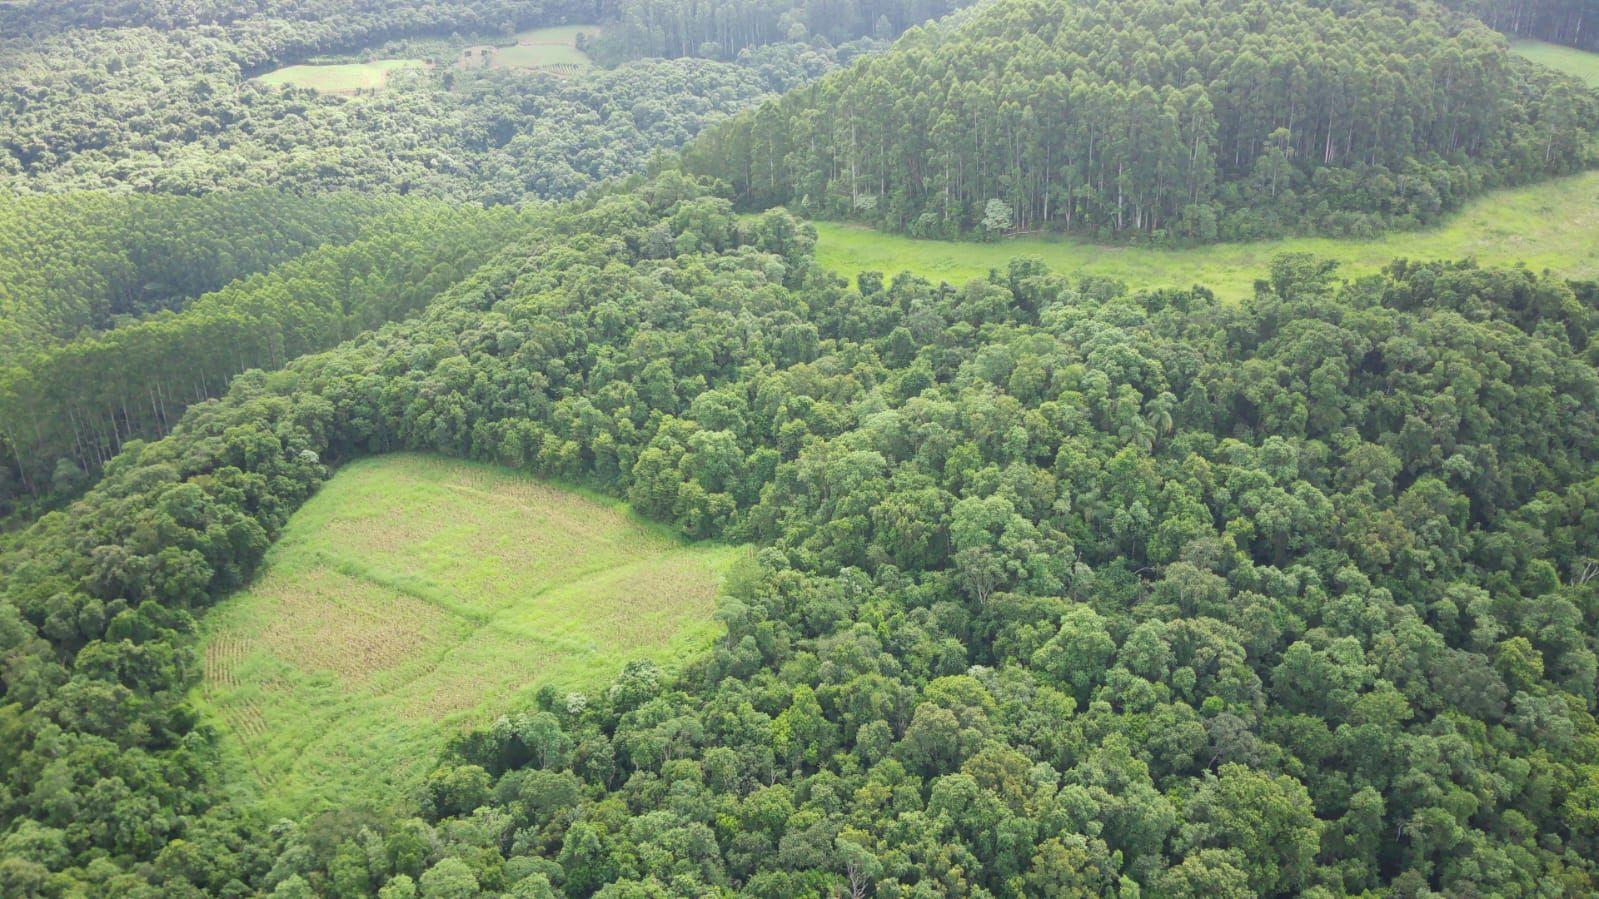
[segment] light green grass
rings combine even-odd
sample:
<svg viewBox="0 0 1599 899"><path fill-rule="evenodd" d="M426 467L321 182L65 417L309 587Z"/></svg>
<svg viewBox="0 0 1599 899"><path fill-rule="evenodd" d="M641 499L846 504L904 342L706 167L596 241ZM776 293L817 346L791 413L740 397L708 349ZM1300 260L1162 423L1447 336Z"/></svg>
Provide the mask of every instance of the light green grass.
<svg viewBox="0 0 1599 899"><path fill-rule="evenodd" d="M1204 284L1224 298L1239 299L1252 294L1254 280L1265 277L1272 257L1285 252L1307 252L1340 261L1343 276L1373 273L1396 257L1424 260L1474 257L1485 266L1524 263L1535 271L1547 269L1571 278L1599 278L1599 171L1532 185L1489 193L1472 202L1441 226L1421 231L1395 232L1374 240L1301 238L1177 249L1101 246L1069 238L1022 238L992 243L917 240L846 224L818 222L817 260L826 268L850 278L862 271L877 271L891 276L905 271L958 284L982 276L1018 256L1039 256L1056 271L1118 277L1134 288Z"/></svg>
<svg viewBox="0 0 1599 899"><path fill-rule="evenodd" d="M515 37L515 43L522 44L532 43L539 44L550 44L554 43L574 45L579 34L586 34L591 38L597 36L603 29L598 25L564 25L558 26L528 29L517 33Z"/></svg>
<svg viewBox="0 0 1599 899"><path fill-rule="evenodd" d="M542 70L563 74L571 73L591 67L592 63L587 54L577 48L576 43L579 35L597 36L602 30L598 25L567 25L524 30L501 42L471 46L464 49L460 63L465 68L481 67L484 53L489 52L489 67L500 69Z"/></svg>
<svg viewBox="0 0 1599 899"><path fill-rule="evenodd" d="M512 69L538 69L564 67L573 68L588 67L591 63L588 55L572 46L560 44L519 44L514 46L499 48L494 52L492 63L493 68Z"/></svg>
<svg viewBox="0 0 1599 899"><path fill-rule="evenodd" d="M1515 53L1547 67L1569 74L1583 81L1590 86L1599 87L1599 54L1584 51L1573 48L1531 39L1512 40L1511 49Z"/></svg>
<svg viewBox="0 0 1599 899"><path fill-rule="evenodd" d="M736 547L682 542L664 529L642 522L613 501L553 486L492 466L403 453L350 463L293 517L252 586L205 615L202 624L203 681L193 698L218 728L239 801L279 815L364 802L380 807L407 801L451 734L529 705L538 686L584 691L600 687L630 659L649 658L668 664L714 637L711 614L721 574L741 552Z"/></svg>
<svg viewBox="0 0 1599 899"><path fill-rule="evenodd" d="M400 68L424 66L424 61L416 59L389 59L370 62L321 65L293 65L258 76L261 82L272 85L292 85L311 88L328 93L348 93L358 90L380 88L385 84L391 72Z"/></svg>

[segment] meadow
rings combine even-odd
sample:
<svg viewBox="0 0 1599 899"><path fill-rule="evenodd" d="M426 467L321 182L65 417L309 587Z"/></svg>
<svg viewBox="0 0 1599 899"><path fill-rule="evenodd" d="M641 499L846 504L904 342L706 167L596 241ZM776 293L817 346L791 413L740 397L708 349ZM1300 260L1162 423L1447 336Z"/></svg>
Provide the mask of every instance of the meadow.
<svg viewBox="0 0 1599 899"><path fill-rule="evenodd" d="M206 615L202 627L203 678L195 703L220 726L225 762L236 768L237 799L281 815L358 801L405 803L451 734L527 707L542 684L576 692L601 686L630 659L649 658L666 665L712 638L711 614L721 573L740 553L735 547L685 543L660 527L640 521L612 500L550 485L495 466L401 453L350 463L293 517L253 584Z"/></svg>
<svg viewBox="0 0 1599 899"><path fill-rule="evenodd" d="M1540 64L1574 76L1591 86L1599 87L1599 54L1584 51L1573 48L1531 39L1518 39L1511 42L1511 48L1513 52Z"/></svg>
<svg viewBox="0 0 1599 899"><path fill-rule="evenodd" d="M360 63L343 63L320 65L308 64L287 66L259 76L258 80L269 85L291 85L311 88L328 93L347 93L380 88L385 85L391 72L400 68L424 66L424 61L416 59L385 59Z"/></svg>
<svg viewBox="0 0 1599 899"><path fill-rule="evenodd" d="M1339 261L1342 276L1373 273L1396 257L1420 260L1473 257L1484 265L1524 265L1574 278L1599 278L1599 172L1589 172L1528 186L1491 192L1469 203L1441 226L1417 231L1395 232L1373 239L1300 238L1167 249L1133 246L1106 246L1067 237L1024 237L989 243L913 239L847 223L815 222L818 234L816 257L823 266L848 278L867 270L892 275L905 272L958 284L982 276L1018 256L1040 257L1055 270L1114 277L1136 288L1204 284L1224 298L1239 299L1251 295L1255 280L1265 276L1271 259L1281 253L1306 252Z"/></svg>
<svg viewBox="0 0 1599 899"><path fill-rule="evenodd" d="M464 49L462 57L462 66L472 67L475 61L481 61L485 52L489 54L489 66L493 68L525 70L543 70L566 74L592 66L590 58L577 47L578 36L585 34L591 36L598 35L600 27L592 25L565 25L523 30L504 43L475 45Z"/></svg>

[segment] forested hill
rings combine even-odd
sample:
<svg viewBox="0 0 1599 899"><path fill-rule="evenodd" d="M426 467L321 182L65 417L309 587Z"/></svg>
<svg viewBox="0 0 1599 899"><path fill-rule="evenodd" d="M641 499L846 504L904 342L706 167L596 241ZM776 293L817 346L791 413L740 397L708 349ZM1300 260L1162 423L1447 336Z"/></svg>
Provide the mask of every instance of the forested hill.
<svg viewBox="0 0 1599 899"><path fill-rule="evenodd" d="M1226 0L1174 4L1152 0L1001 0L977 9L957 27L927 27L907 35L890 51L746 113L702 136L687 153L689 169L726 180L749 207L787 204L807 214L859 220L920 236L1055 230L1207 240L1252 238L1298 231L1356 235L1428 222L1483 188L1575 170L1591 162L1596 99L1578 83L1511 57L1502 38L1479 23L1427 2L1406 5Z"/></svg>
<svg viewBox="0 0 1599 899"><path fill-rule="evenodd" d="M852 287L816 268L806 228L779 210L749 220L672 175L531 221L524 240L411 318L269 375L244 375L222 400L196 405L166 439L125 448L87 497L14 536L0 555L0 892L9 895L515 897L1134 896L1592 896L1599 871L1599 642L1599 389L1596 291L1518 270L1396 263L1383 275L1342 286L1314 259L1281 258L1249 303L1221 304L1203 288L1130 295L1116 283L1057 274L1025 259L961 288L866 276ZM728 582L720 638L676 675L639 663L592 694L542 693L534 706L457 740L420 791L380 811L342 806L305 821L260 822L228 802L212 731L184 699L196 676L193 618L249 579L292 513L344 459L403 448L488 460L607 491L689 535L757 542L759 552Z"/></svg>

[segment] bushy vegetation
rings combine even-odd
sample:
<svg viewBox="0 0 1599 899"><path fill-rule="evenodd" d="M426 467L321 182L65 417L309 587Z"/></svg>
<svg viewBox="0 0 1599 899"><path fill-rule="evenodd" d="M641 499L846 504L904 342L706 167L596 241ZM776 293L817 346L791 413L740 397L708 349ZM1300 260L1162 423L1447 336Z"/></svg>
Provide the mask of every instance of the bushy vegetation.
<svg viewBox="0 0 1599 899"><path fill-rule="evenodd" d="M20 189L109 188L192 194L270 186L300 192L351 190L502 203L568 197L605 178L629 174L640 169L652 152L677 147L708 123L744 107L771 89L764 72L708 61L649 61L568 79L507 71L397 70L388 73L390 89L356 97L331 96L309 88L275 87L244 78L250 69L234 59L235 45L200 31L175 35L142 30L68 33L30 49L5 55L0 70L18 88L0 100L0 180ZM87 67L60 64L59 59L112 59Z"/></svg>
<svg viewBox="0 0 1599 899"><path fill-rule="evenodd" d="M1581 896L1599 893L1599 292L1592 275L1593 175L1547 183L1386 247L1417 259L1376 262L1370 243L1326 243L1177 250L1147 245L1314 230L1354 236L1433 221L1479 192L1588 165L1599 99L1575 81L1516 58L1482 22L1428 0L992 0L912 32L889 52L716 126L766 93L808 83L954 4L511 0L35 0L0 5L0 182L26 193L115 188L16 200L0 221L0 501L0 796L0 896L771 897ZM617 68L558 77L444 65L394 72L387 90L347 99L249 81L279 65L392 57L451 63L466 44L579 21L605 26L584 48ZM911 235L1071 232L1055 269L1007 244L962 245L945 283L915 273L935 244L878 236L900 273L847 270L782 203ZM1500 29L1581 44L1580 7L1563 0L1475 11ZM1479 246L1511 268L1435 258Z"/></svg>
<svg viewBox="0 0 1599 899"><path fill-rule="evenodd" d="M686 154L692 170L726 180L742 202L760 208L785 203L808 215L856 219L920 237L998 236L1016 231L1081 231L1104 237L1137 235L1197 241L1251 239L1304 231L1360 236L1431 222L1484 188L1574 171L1592 162L1596 99L1579 83L1511 56L1499 35L1428 5L1369 3L1346 7L1309 2L1175 4L1142 0L1004 0L979 8L958 24L921 29L884 53L744 114L710 133Z"/></svg>
<svg viewBox="0 0 1599 899"><path fill-rule="evenodd" d="M169 438L124 450L82 502L42 519L3 559L5 884L9 891L218 892L571 895L916 895L1477 893L1592 892L1599 847L1599 726L1595 725L1599 456L1599 299L1591 287L1466 264L1393 265L1382 277L1341 285L1312 257L1282 257L1251 301L1221 304L1202 288L1129 294L1114 281L1070 278L1025 261L962 288L868 277L852 288L814 265L807 229L780 211L741 222L726 204L669 175L540 221L524 243L410 320L273 374L241 377L225 400L196 407ZM725 636L675 676L640 663L597 694L542 693L534 707L460 740L419 792L415 821L347 811L266 830L218 804L211 736L181 699L196 677L190 617L247 580L292 510L345 458L404 448L486 460L598 486L689 535L756 540L762 548L720 607Z"/></svg>
<svg viewBox="0 0 1599 899"><path fill-rule="evenodd" d="M268 3L249 13L242 4L170 4L134 0L118 4L31 3L14 28L0 28L0 76L11 89L0 97L0 184L23 190L110 188L185 194L274 186L302 192L347 189L498 203L569 197L605 179L635 173L658 151L675 150L704 127L775 92L808 82L874 45L874 26L816 11L808 18L838 37L861 38L839 48L801 28L767 36L744 52L708 54L656 52L654 39L623 23L615 27L614 71L563 69L566 78L508 68L463 69L455 64L468 36L508 37L529 26L605 19L607 36L618 16L643 16L657 1L622 9L567 2ZM433 72L394 68L383 74L387 90L352 97L318 93L313 87L352 88L374 74L366 56L338 56L381 45L394 47L391 56L435 62ZM895 22L882 39L945 8L911 6L870 10ZM763 4L746 2L719 7L717 17L768 16ZM291 69L286 79L279 66L307 61L344 66ZM305 80L309 87L280 87L265 82ZM711 55L718 59L668 60L658 56ZM358 79L329 82L330 70ZM502 50L509 62L527 47ZM0 4L0 24L12 7ZM566 64L581 55L565 49Z"/></svg>

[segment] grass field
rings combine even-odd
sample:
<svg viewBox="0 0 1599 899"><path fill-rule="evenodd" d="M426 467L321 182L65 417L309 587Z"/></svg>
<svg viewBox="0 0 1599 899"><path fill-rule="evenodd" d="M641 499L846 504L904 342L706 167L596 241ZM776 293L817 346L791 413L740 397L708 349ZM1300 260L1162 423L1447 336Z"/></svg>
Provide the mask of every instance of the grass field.
<svg viewBox="0 0 1599 899"><path fill-rule="evenodd" d="M406 800L451 733L526 705L541 684L579 691L600 687L631 658L652 658L665 664L712 638L711 612L720 575L739 553L738 548L682 542L663 529L641 522L619 505L488 466L417 455L392 455L349 464L294 516L251 588L209 611L202 622L204 677L195 702L218 726L243 800L280 815L363 799L376 805Z"/></svg>
<svg viewBox="0 0 1599 899"><path fill-rule="evenodd" d="M533 43L538 44L560 43L574 45L579 34L586 34L592 37L598 35L602 29L600 25L564 25L529 29L519 32L515 36L515 42L519 44Z"/></svg>
<svg viewBox="0 0 1599 899"><path fill-rule="evenodd" d="M1599 87L1599 54L1592 53L1560 45L1529 39L1517 39L1512 42L1511 47L1513 52L1548 67L1575 76L1591 86Z"/></svg>
<svg viewBox="0 0 1599 899"><path fill-rule="evenodd" d="M1134 287L1207 285L1222 297L1241 298L1250 295L1255 280L1265 276L1271 258L1283 252L1310 252L1342 262L1341 273L1350 276L1374 272L1394 258L1435 259L1474 257L1483 264L1510 265L1522 262L1534 270L1547 269L1575 279L1599 277L1599 171L1530 186L1494 192L1474 200L1441 227L1411 232L1396 232L1374 240L1304 238L1174 249L1101 246L1074 239L1022 238L992 243L917 240L845 224L818 222L817 260L827 268L850 278L864 270L894 275L907 270L931 279L961 283L1006 265L1015 256L1037 256L1057 270L1115 277Z"/></svg>
<svg viewBox="0 0 1599 899"><path fill-rule="evenodd" d="M311 88L328 93L347 93L363 89L377 89L385 84L391 72L397 69L424 65L424 61L413 59L389 59L363 63L352 63L321 65L293 65L259 76L259 81L272 85L292 85Z"/></svg>
<svg viewBox="0 0 1599 899"><path fill-rule="evenodd" d="M499 69L540 70L568 74L590 67L592 63L587 54L575 47L579 34L598 35L601 29L595 25L567 25L524 30L503 43L475 45L464 49L460 64L467 69L481 66L486 52L490 67Z"/></svg>
<svg viewBox="0 0 1599 899"><path fill-rule="evenodd" d="M536 69L562 67L586 67L591 64L588 55L572 46L561 44L520 44L502 48L495 51L492 64L493 68Z"/></svg>

